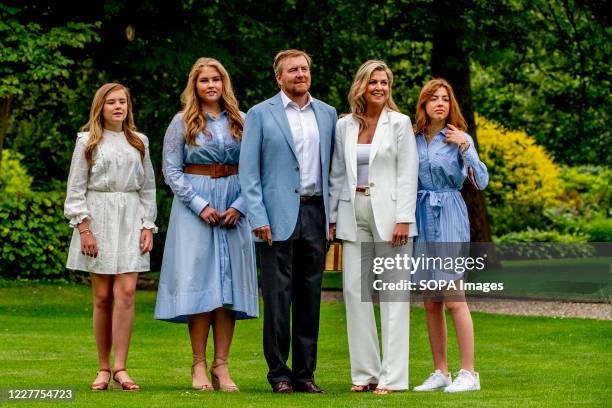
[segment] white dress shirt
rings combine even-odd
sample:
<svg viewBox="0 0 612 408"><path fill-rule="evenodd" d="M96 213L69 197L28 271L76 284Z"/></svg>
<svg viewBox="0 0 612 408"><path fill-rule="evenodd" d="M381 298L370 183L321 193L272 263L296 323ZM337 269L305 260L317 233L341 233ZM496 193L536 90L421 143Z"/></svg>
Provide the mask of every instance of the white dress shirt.
<svg viewBox="0 0 612 408"><path fill-rule="evenodd" d="M301 108L294 102L281 90L281 96L283 104L291 130L300 170L300 195L307 196L322 195L322 185L320 153L320 137L316 117L311 104L312 98L308 94L308 101L305 106Z"/></svg>

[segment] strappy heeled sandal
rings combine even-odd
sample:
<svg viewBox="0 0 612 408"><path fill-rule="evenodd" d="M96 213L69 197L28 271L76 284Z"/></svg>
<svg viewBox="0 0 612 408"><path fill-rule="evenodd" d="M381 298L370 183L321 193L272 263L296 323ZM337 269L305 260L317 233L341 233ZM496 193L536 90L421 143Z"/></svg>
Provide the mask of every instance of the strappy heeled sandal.
<svg viewBox="0 0 612 408"><path fill-rule="evenodd" d="M92 383L90 386L90 390L95 391L104 391L108 389L110 381L111 381L111 370L109 369L103 368L98 370L97 375L98 376L100 372L108 372L109 376L108 375L108 379L106 382L102 382Z"/></svg>
<svg viewBox="0 0 612 408"><path fill-rule="evenodd" d="M212 384L214 389L218 391L225 392L239 392L239 388L236 384L232 383L224 383L226 384L220 382L218 376L212 371L221 366L227 366L228 364L227 360L222 360L218 362L220 360L214 360L210 370Z"/></svg>
<svg viewBox="0 0 612 408"><path fill-rule="evenodd" d="M360 385L356 385L354 383L351 387L351 392L366 392L375 390L377 386L377 384Z"/></svg>
<svg viewBox="0 0 612 408"><path fill-rule="evenodd" d="M193 379L194 371L195 367L199 364L204 363L204 367L205 367L204 371L206 374L206 356L200 356L194 355L193 357L193 361L191 369L192 381L192 387L194 390L201 391L213 391L214 389L212 384L205 384L197 385L193 383Z"/></svg>
<svg viewBox="0 0 612 408"><path fill-rule="evenodd" d="M120 369L116 369L114 372L113 377L114 382L115 382L120 385L123 391L137 391L141 388L139 385L132 381L128 381L120 382L116 377L117 373L124 371L127 373L127 370L124 368Z"/></svg>
<svg viewBox="0 0 612 408"><path fill-rule="evenodd" d="M378 395L386 395L390 394L394 392L395 391L387 388L375 388L373 392L373 394Z"/></svg>

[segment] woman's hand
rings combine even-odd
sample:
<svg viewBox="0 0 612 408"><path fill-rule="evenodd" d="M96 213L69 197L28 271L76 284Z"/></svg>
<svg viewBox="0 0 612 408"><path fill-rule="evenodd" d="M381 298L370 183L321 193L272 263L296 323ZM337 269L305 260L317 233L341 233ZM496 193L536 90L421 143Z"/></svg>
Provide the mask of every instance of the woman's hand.
<svg viewBox="0 0 612 408"><path fill-rule="evenodd" d="M329 226L329 241L333 241L335 238L336 228L336 224L334 223L330 223Z"/></svg>
<svg viewBox="0 0 612 408"><path fill-rule="evenodd" d="M216 225L219 223L221 216L217 210L213 208L208 205L201 211L200 216L204 221L210 225Z"/></svg>
<svg viewBox="0 0 612 408"><path fill-rule="evenodd" d="M241 216L241 214L239 211L232 207L230 207L224 212L220 215L221 222L223 227L227 227L230 228L234 227L237 223Z"/></svg>
<svg viewBox="0 0 612 408"><path fill-rule="evenodd" d="M153 247L153 234L151 230L149 229L142 229L140 238L140 242L141 254L145 254L151 251Z"/></svg>
<svg viewBox="0 0 612 408"><path fill-rule="evenodd" d="M408 223L397 223L394 229L391 242L394 247L407 244L408 240Z"/></svg>
<svg viewBox="0 0 612 408"><path fill-rule="evenodd" d="M466 133L460 130L452 124L447 124L448 129L446 133L446 137L444 140L445 143L453 143L459 146L464 145L469 142Z"/></svg>
<svg viewBox="0 0 612 408"><path fill-rule="evenodd" d="M81 253L87 256L94 257L94 258L98 256L98 252L97 243L95 237L90 229L88 220L85 220L76 226L80 234L81 249Z"/></svg>

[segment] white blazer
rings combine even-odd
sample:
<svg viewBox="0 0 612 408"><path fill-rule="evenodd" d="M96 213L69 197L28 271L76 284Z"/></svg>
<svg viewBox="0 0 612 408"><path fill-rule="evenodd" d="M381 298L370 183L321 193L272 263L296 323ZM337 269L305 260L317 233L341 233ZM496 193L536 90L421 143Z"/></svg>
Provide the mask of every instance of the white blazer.
<svg viewBox="0 0 612 408"><path fill-rule="evenodd" d="M376 228L380 236L387 241L391 241L396 223L409 223L409 236L417 236L415 212L416 206L418 178L418 157L415 137L409 117L401 113L384 109L378 121L370 149L369 164L369 188ZM340 240L357 241L357 226L354 205L357 183L357 145L359 130L359 124L350 114L337 121L336 137L330 176L330 223L336 223L336 235Z"/></svg>

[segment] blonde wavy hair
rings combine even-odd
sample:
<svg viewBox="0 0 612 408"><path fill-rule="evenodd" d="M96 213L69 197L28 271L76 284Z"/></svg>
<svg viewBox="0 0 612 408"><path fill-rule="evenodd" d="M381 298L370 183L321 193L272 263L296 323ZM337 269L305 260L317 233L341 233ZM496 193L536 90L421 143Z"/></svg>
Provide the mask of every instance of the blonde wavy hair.
<svg viewBox="0 0 612 408"><path fill-rule="evenodd" d="M366 114L367 108L366 100L364 96L370 79L372 75L375 71L383 71L387 76L389 83L389 97L386 102L385 107L390 110L399 112L400 111L392 97L393 74L387 65L382 60L368 60L360 66L350 89L348 96L348 100L353 118L360 124L360 131L367 128Z"/></svg>
<svg viewBox="0 0 612 408"><path fill-rule="evenodd" d="M133 118L131 96L129 90L123 85L116 83L106 83L99 88L96 92L93 99L88 122L81 129L89 132L89 136L85 150L85 157L90 167L94 162L93 157L94 151L97 146L103 139L104 122L103 111L107 96L112 92L116 90L124 90L127 100L127 115L122 125L122 129L129 144L138 150L142 160L145 155L145 146L142 140L136 133L136 129Z"/></svg>
<svg viewBox="0 0 612 408"><path fill-rule="evenodd" d="M188 145L195 146L197 134L203 132L206 136L211 137L210 132L206 130L207 121L207 117L202 111L200 104L201 100L197 92L197 81L200 74L205 67L210 67L214 68L219 72L222 82L222 90L220 102L221 109L227 111L230 131L234 138L240 140L242 137L244 121L240 113L238 103L233 91L229 74L222 64L218 60L211 58L203 57L196 60L190 71L187 83L185 88L181 95L181 101L183 105L183 118L186 128L185 140Z"/></svg>

